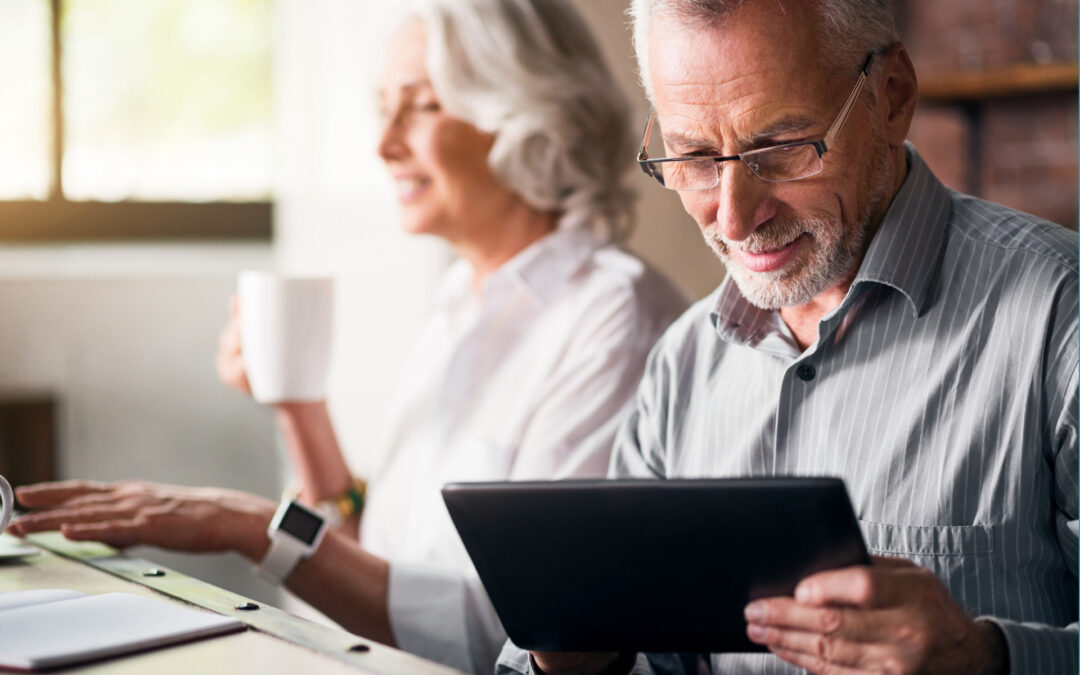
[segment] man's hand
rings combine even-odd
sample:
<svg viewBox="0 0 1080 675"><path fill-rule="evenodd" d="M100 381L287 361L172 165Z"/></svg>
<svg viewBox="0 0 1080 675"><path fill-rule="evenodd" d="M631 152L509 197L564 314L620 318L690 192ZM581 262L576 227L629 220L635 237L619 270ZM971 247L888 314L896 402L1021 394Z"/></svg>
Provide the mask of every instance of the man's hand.
<svg viewBox="0 0 1080 675"><path fill-rule="evenodd" d="M749 639L766 646L781 658L820 675L853 675L867 673L909 674L964 673L968 675L1007 673L1006 648L1001 632L990 623L973 621L949 596L944 586L933 573L904 560L875 557L873 566L859 566L819 573L802 580L796 589L795 598L769 598L750 603L746 609Z"/></svg>
<svg viewBox="0 0 1080 675"><path fill-rule="evenodd" d="M68 539L100 541L119 548L140 544L152 545L167 549L194 552L235 550L254 560L261 559L267 546L266 529L274 512L275 504L258 496L223 489L171 486L139 481L104 483L85 481L66 481L22 487L16 490L18 501L35 512L14 520L8 529L12 533L20 536L39 531L58 530Z"/></svg>

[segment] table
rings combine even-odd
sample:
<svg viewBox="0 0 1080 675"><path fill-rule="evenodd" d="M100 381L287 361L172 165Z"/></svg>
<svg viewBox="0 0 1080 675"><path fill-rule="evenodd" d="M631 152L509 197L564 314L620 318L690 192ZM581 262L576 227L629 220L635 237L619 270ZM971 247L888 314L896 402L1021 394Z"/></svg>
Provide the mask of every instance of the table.
<svg viewBox="0 0 1080 675"><path fill-rule="evenodd" d="M339 629L317 624L145 560L129 557L103 544L67 541L56 532L28 536L28 541L42 549L40 554L0 562L0 592L46 588L68 588L86 593L127 592L194 606L240 619L250 627L246 631L115 658L53 672L92 673L96 675L144 674L164 675L198 673L307 673L311 674L366 673L377 675L450 675L460 671L355 636ZM237 609L248 604L256 605L256 609Z"/></svg>

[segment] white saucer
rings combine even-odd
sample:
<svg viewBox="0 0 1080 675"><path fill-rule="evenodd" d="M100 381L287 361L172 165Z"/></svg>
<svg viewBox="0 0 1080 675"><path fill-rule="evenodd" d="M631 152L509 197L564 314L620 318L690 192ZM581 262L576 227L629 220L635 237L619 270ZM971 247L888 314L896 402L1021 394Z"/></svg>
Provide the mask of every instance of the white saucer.
<svg viewBox="0 0 1080 675"><path fill-rule="evenodd" d="M36 547L29 545L0 545L0 560L12 559L39 554L41 550Z"/></svg>
<svg viewBox="0 0 1080 675"><path fill-rule="evenodd" d="M0 534L0 560L12 559L40 553L40 549L8 534Z"/></svg>

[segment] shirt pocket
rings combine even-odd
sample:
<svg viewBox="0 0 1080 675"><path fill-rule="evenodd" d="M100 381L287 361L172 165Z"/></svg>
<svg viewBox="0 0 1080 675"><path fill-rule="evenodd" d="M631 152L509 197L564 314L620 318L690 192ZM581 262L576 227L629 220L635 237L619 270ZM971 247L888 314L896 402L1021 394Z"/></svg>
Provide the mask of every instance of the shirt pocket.
<svg viewBox="0 0 1080 675"><path fill-rule="evenodd" d="M996 544L999 537L995 527L978 525L921 526L884 523L860 520L859 524L871 555L903 558L934 572L945 585L953 599L973 615L988 613L993 609L994 560Z"/></svg>

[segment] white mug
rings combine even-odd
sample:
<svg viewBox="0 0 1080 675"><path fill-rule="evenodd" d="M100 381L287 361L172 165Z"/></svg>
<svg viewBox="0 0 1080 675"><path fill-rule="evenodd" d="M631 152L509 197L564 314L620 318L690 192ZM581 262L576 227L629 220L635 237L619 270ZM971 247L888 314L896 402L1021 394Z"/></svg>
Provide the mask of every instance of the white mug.
<svg viewBox="0 0 1080 675"><path fill-rule="evenodd" d="M313 401L325 398L325 385L328 372L333 332L333 280L328 278L289 277L267 272L244 271L238 278L238 297L242 351L245 369L254 399L261 403L275 403L289 401Z"/></svg>
<svg viewBox="0 0 1080 675"><path fill-rule="evenodd" d="M2 500L2 505L0 505L0 534L5 530L12 516L15 502L13 491L8 481L0 474L0 500Z"/></svg>

